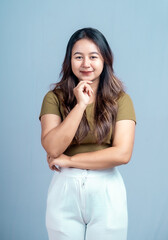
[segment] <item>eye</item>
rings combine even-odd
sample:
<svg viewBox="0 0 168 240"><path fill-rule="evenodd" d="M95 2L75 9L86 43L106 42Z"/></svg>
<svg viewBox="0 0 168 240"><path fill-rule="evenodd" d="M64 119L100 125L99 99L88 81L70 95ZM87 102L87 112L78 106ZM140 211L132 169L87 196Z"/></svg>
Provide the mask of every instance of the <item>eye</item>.
<svg viewBox="0 0 168 240"><path fill-rule="evenodd" d="M75 59L80 60L82 59L82 56L76 56Z"/></svg>
<svg viewBox="0 0 168 240"><path fill-rule="evenodd" d="M89 58L93 59L97 59L97 56L92 56Z"/></svg>

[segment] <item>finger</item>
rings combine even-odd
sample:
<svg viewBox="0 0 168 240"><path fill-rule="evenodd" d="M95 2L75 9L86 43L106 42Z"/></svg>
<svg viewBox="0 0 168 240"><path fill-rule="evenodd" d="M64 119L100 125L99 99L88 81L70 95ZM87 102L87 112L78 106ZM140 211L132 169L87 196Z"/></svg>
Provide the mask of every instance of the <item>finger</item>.
<svg viewBox="0 0 168 240"><path fill-rule="evenodd" d="M58 172L62 172L61 171L60 169L56 167L56 171Z"/></svg>
<svg viewBox="0 0 168 240"><path fill-rule="evenodd" d="M89 86L89 82L81 82L80 84L76 86L76 89L80 89L87 86L88 87L92 89L91 86L90 84Z"/></svg>
<svg viewBox="0 0 168 240"><path fill-rule="evenodd" d="M79 90L81 88L87 87L89 89L93 90L92 87L87 83L85 82L79 86Z"/></svg>
<svg viewBox="0 0 168 240"><path fill-rule="evenodd" d="M86 81L89 85L93 83L94 82L87 80L89 81Z"/></svg>
<svg viewBox="0 0 168 240"><path fill-rule="evenodd" d="M53 171L57 171L58 173L58 169L54 166L52 168Z"/></svg>
<svg viewBox="0 0 168 240"><path fill-rule="evenodd" d="M92 82L84 82L86 81L82 82L80 86L83 85L85 85L91 88L91 87L90 83Z"/></svg>
<svg viewBox="0 0 168 240"><path fill-rule="evenodd" d="M89 96L92 96L93 92L93 90L89 90L88 93Z"/></svg>
<svg viewBox="0 0 168 240"><path fill-rule="evenodd" d="M93 89L88 85L86 85L87 92L88 91L93 93Z"/></svg>
<svg viewBox="0 0 168 240"><path fill-rule="evenodd" d="M81 82L75 87L77 91L78 89L78 91L87 87L88 88L92 90L93 92L93 90L89 84L90 82L91 84L91 81L85 82L87 81L82 81L84 82Z"/></svg>
<svg viewBox="0 0 168 240"><path fill-rule="evenodd" d="M93 82L89 80L86 81L81 81L76 85L78 86L85 83L91 84Z"/></svg>
<svg viewBox="0 0 168 240"><path fill-rule="evenodd" d="M51 170L55 170L60 172L60 169L58 167L60 166L57 167L54 162L50 163L49 162L49 167Z"/></svg>
<svg viewBox="0 0 168 240"><path fill-rule="evenodd" d="M49 163L49 167L51 170L55 170L53 169L55 165L53 163Z"/></svg>
<svg viewBox="0 0 168 240"><path fill-rule="evenodd" d="M52 170L54 170L58 172L60 172L60 169L55 166L54 164L52 167Z"/></svg>
<svg viewBox="0 0 168 240"><path fill-rule="evenodd" d="M56 171L58 170L55 165L49 165L49 168L53 171L57 170Z"/></svg>
<svg viewBox="0 0 168 240"><path fill-rule="evenodd" d="M86 92L90 97L93 93L93 89L89 86L85 86L83 92Z"/></svg>

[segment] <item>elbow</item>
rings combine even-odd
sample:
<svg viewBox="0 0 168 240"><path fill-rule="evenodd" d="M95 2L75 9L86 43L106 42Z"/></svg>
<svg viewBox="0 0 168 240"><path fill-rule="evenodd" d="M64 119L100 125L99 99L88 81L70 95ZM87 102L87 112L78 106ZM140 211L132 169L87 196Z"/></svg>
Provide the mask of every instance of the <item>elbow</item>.
<svg viewBox="0 0 168 240"><path fill-rule="evenodd" d="M129 163L131 159L131 155L133 155L128 151L123 151L120 156L121 164L128 164Z"/></svg>
<svg viewBox="0 0 168 240"><path fill-rule="evenodd" d="M123 164L128 164L130 162L131 158L132 157L125 157L123 160Z"/></svg>
<svg viewBox="0 0 168 240"><path fill-rule="evenodd" d="M45 139L41 139L41 143L43 147L50 157L55 158L60 157L58 156L62 154L57 150L59 149L56 149L49 145L45 142Z"/></svg>
<svg viewBox="0 0 168 240"><path fill-rule="evenodd" d="M53 150L51 149L47 148L45 149L48 154L51 158L56 158L60 156L62 154L56 151L57 150Z"/></svg>
<svg viewBox="0 0 168 240"><path fill-rule="evenodd" d="M52 158L56 158L60 156L62 154L58 154L57 152L50 151L52 152L48 152L48 155Z"/></svg>
<svg viewBox="0 0 168 240"><path fill-rule="evenodd" d="M56 151L57 150L50 149L46 149L46 151L51 158L56 158L60 156L62 154Z"/></svg>

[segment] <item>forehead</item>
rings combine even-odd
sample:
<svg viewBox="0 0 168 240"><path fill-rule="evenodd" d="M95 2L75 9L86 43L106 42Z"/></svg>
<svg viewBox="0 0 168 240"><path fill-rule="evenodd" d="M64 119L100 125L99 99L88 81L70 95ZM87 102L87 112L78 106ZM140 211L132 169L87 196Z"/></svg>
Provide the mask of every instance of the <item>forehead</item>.
<svg viewBox="0 0 168 240"><path fill-rule="evenodd" d="M80 39L82 40L78 40L74 45L72 49L72 53L78 52L85 53L96 52L100 53L100 51L96 44L92 41L88 39Z"/></svg>

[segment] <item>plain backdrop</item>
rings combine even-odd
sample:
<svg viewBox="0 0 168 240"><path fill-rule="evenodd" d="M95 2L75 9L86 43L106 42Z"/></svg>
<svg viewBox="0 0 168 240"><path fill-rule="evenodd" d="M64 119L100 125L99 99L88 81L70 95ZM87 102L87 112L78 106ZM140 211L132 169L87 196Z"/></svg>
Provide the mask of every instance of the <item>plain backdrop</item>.
<svg viewBox="0 0 168 240"><path fill-rule="evenodd" d="M167 99L168 85L168 0L106 0L102 1L94 0L90 1L64 0L60 1L54 0L0 0L0 6L0 130L0 211L0 240L48 240L45 224L45 215L47 191L53 172L49 170L46 159L46 154L40 143L41 126L38 119L44 95L50 90L50 84L58 81L67 43L71 35L80 28L87 27L93 27L99 29L106 37L112 49L114 56L114 67L115 73L124 83L134 103L137 119L135 146L131 162L119 168L127 187L129 219L128 240L168 240L168 234L168 186L168 139L168 103Z"/></svg>

